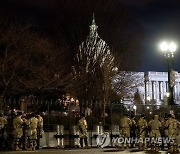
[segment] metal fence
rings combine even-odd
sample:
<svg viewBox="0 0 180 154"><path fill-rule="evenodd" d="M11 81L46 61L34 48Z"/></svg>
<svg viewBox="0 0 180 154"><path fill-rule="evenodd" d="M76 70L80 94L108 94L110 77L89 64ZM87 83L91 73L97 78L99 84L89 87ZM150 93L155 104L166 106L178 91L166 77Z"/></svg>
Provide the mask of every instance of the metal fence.
<svg viewBox="0 0 180 154"><path fill-rule="evenodd" d="M29 111L39 112L42 116L44 120L44 132L57 132L60 126L64 126L63 127L64 134L72 134L76 135L78 121L80 118L80 113L85 113L88 125L88 130L92 137L93 132L97 132L104 131L109 132L118 131L121 117L126 113L130 116L134 114L136 122L139 119L141 114L147 115L146 116L147 121L153 118L154 114L159 114L160 119L164 118L165 114L173 113L176 117L177 120L180 120L180 106L176 105L171 107L146 104L146 105L137 103L137 101L135 106L132 101L131 105L118 102L114 102L105 104L101 102L81 102L81 107L73 102L69 102L67 105L58 101L33 101L25 102L13 100L5 100L1 102L0 106L1 108L1 112L3 112L5 116L8 120L8 128L9 134L12 130L12 121L14 117L14 113L19 110L23 110L25 112L31 112ZM89 142L92 143L92 140ZM70 141L69 144L70 146Z"/></svg>
<svg viewBox="0 0 180 154"><path fill-rule="evenodd" d="M27 112L33 111L34 112L39 112L43 116L44 120L44 127L45 131L51 131L56 129L56 125L64 125L66 129L73 125L77 125L81 113L85 113L89 128L92 129L92 125L102 124L105 129L109 129L110 125L119 125L120 118L126 113L130 116L134 114L137 120L141 114L145 114L148 122L152 118L154 114L158 114L162 119L165 114L172 113L176 116L176 119L180 120L180 107L179 105L168 107L169 106L164 106L148 104L144 105L145 104L138 104L137 101L135 106L132 101L131 105L118 102L114 102L105 104L101 102L81 102L81 107L73 102L67 103L69 104L64 104L58 101L34 101L24 102L13 100L5 100L0 102L0 106L1 112L3 112L6 118L10 120L14 118L14 112L21 110Z"/></svg>

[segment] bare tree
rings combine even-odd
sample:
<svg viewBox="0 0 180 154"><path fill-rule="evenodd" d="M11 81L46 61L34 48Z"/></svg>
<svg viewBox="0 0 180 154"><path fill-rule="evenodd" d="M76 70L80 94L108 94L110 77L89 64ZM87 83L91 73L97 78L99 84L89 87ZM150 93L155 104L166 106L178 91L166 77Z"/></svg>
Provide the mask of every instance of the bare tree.
<svg viewBox="0 0 180 154"><path fill-rule="evenodd" d="M0 74L1 96L2 98L7 96L12 97L17 95L30 94L37 94L42 96L46 95L43 92L50 93L57 91L62 91L62 87L68 83L69 77L67 80L66 65L64 58L65 53L63 48L58 48L56 44L49 39L45 37L41 36L30 31L31 25L27 24L11 23L10 25L6 25L4 21L0 25L0 47L1 51L0 58Z"/></svg>
<svg viewBox="0 0 180 154"><path fill-rule="evenodd" d="M127 8L122 5L118 0L113 1L109 0L98 0L100 1L90 0L85 1L83 0L68 0L64 1L54 0L54 6L47 12L42 15L46 17L40 20L44 23L39 25L41 31L45 31L47 36L51 36L51 38L57 41L63 52L60 57L64 56L66 63L56 64L56 66L60 66L67 69L63 71L61 79L68 74L72 74L73 82L68 82L73 86L65 86L81 99L93 99L106 101L110 98L108 90L112 91L112 80L114 75L121 71L133 70L139 63L141 53L139 49L140 42L142 38L142 29L137 19L133 15L128 12ZM36 71L25 70L30 73L27 78L38 78L41 82L37 80L32 82L24 80L20 82L26 83L26 87L32 87L28 89L34 90L32 85L36 85L42 89L49 89L54 82L48 82L49 78L55 80L50 70L48 74L46 70L52 69L55 75L57 71L54 68L46 66L52 65L50 61L58 61L54 59L53 53L50 59L42 57L48 60L43 61L43 64L36 63L33 61L37 66L31 66L28 61L26 65ZM92 43L95 48L89 48L87 43L85 41L83 46L80 50L79 46L85 39L88 34L88 28L93 11L95 13L97 22L99 27L99 35L107 42L108 46L106 45L96 52L101 43L99 40ZM48 48L49 41L45 41L43 38L38 41L35 35L32 48L36 49L37 43L42 44L38 51L49 50ZM39 57L44 52L37 52ZM42 71L41 75L34 75L41 71ZM27 59L32 59L28 53ZM117 67L119 71L113 71ZM104 54L109 52L110 49L111 54ZM43 41L48 42L43 44ZM25 75L23 79L26 79Z"/></svg>
<svg viewBox="0 0 180 154"><path fill-rule="evenodd" d="M22 45L28 34L27 30L29 27L29 25L27 25L23 27L19 26L15 26L15 24L6 25L8 24L4 22L6 21L1 20L0 27L0 47L1 51L0 58L0 76L1 94L1 98L2 98L6 95L8 95L11 91L11 89L16 82L15 77L17 74L19 67L24 60L24 58L22 55L24 49L24 51L27 49L22 46Z"/></svg>
<svg viewBox="0 0 180 154"><path fill-rule="evenodd" d="M122 100L124 98L134 99L134 94L137 90L138 87L143 85L144 83L144 79L136 72L121 71L120 70L114 78L113 79L113 83L112 81L114 91L118 94L120 99Z"/></svg>
<svg viewBox="0 0 180 154"><path fill-rule="evenodd" d="M28 72L26 75L26 73L22 75L19 79L19 80L26 88L30 93L34 93L46 98L51 95L59 95L57 91L62 92L64 86L68 84L70 77L70 75L66 74L66 64L64 58L64 49L57 49L57 47L54 43L49 40L45 38L36 36L38 38L37 39L34 43L34 48L35 52L32 52L28 55L23 72Z"/></svg>

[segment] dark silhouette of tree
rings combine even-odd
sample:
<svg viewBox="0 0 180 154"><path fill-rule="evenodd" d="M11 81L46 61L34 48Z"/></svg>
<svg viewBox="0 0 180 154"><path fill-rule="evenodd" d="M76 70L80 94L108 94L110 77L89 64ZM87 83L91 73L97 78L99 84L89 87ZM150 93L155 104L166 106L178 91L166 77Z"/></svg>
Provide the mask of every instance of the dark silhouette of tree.
<svg viewBox="0 0 180 154"><path fill-rule="evenodd" d="M34 81L21 81L21 83L26 82L26 86L29 87L30 91L34 91L33 84L40 89L50 89L52 83L47 81L45 78L56 80L53 77L52 72L55 74L59 74L58 70L63 74L62 78L70 74L74 78L78 71L82 75L76 81L72 80L64 86L69 90L74 89L76 95L82 95L78 97L94 97L94 99L104 99L108 100L109 90L112 90L111 82L111 78L115 73L112 68L107 66L110 60L107 60L102 66L102 55L96 61L90 63L88 72L82 69L83 65L82 62L76 60L80 44L85 40L89 32L89 27L92 17L93 12L95 13L95 17L97 24L99 27L98 31L101 38L106 41L113 57L114 57L113 66L117 66L118 70L116 74L120 71L130 71L135 69L139 62L141 54L141 51L139 47L143 34L142 28L137 19L133 14L129 13L128 9L117 0L113 1L109 0L105 1L101 0L96 1L94 0L68 0L64 1L60 0L50 0L52 5L48 7L43 4L43 7L38 4L38 7L33 7L31 2L25 5L20 0L19 3L15 1L7 3L8 9L4 8L4 15L8 15L12 22L16 21L23 23L31 18L33 25L29 28L37 33L39 33L34 38L32 49L36 47L39 52L33 53L29 58L36 66L29 65L29 63L25 64L27 72L31 72L24 79L32 78ZM59 65L57 61L59 55L64 61ZM41 38L40 34L43 34L51 40L51 41ZM58 50L59 54L53 52L52 56L49 48L56 51ZM63 68L54 70L53 66L62 66ZM42 49L47 52L46 56L42 56L43 54ZM41 43L42 50L36 45ZM34 75L41 70L42 74ZM56 61L56 64L51 64L52 61ZM42 80L38 82L37 78ZM71 69L73 65L75 69ZM33 73L29 70L34 70ZM56 43L52 45L53 42L57 42ZM39 57L37 59L32 57ZM85 46L87 52L89 52Z"/></svg>
<svg viewBox="0 0 180 154"><path fill-rule="evenodd" d="M43 97L47 97L47 95L55 93L57 95L61 94L63 90L69 79L66 72L66 63L64 59L65 53L63 48L57 48L57 45L49 39L33 32L31 30L32 25L28 23L20 23L19 20L13 22L8 18L1 18L0 25L0 87L0 94L1 98L12 97L23 95L27 95L34 94Z"/></svg>

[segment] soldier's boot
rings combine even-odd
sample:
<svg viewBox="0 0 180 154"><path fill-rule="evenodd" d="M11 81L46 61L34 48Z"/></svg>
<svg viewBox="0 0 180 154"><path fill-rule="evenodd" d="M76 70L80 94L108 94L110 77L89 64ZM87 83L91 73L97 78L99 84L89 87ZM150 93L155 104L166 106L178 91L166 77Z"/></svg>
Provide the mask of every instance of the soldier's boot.
<svg viewBox="0 0 180 154"><path fill-rule="evenodd" d="M20 151L21 149L19 147L19 140L20 142L19 138L15 138L14 141L13 146L14 144L14 150L16 151Z"/></svg>
<svg viewBox="0 0 180 154"><path fill-rule="evenodd" d="M174 149L172 145L170 145L170 150L169 148L168 152L173 152L173 148Z"/></svg>
<svg viewBox="0 0 180 154"><path fill-rule="evenodd" d="M178 146L176 145L173 146L173 151L176 152L178 152Z"/></svg>
<svg viewBox="0 0 180 154"><path fill-rule="evenodd" d="M143 144L141 143L139 143L139 150L143 150Z"/></svg>
<svg viewBox="0 0 180 154"><path fill-rule="evenodd" d="M20 149L17 145L15 148L15 151L21 151L23 149Z"/></svg>
<svg viewBox="0 0 180 154"><path fill-rule="evenodd" d="M23 150L21 149L20 149L18 144L15 144L14 146L14 150L17 151Z"/></svg>
<svg viewBox="0 0 180 154"><path fill-rule="evenodd" d="M36 139L32 139L32 150L35 151L36 149Z"/></svg>
<svg viewBox="0 0 180 154"><path fill-rule="evenodd" d="M86 148L90 148L88 145L88 141L87 136L85 139L84 137L85 147Z"/></svg>
<svg viewBox="0 0 180 154"><path fill-rule="evenodd" d="M29 144L28 146L29 140L27 136L25 139L25 150L27 150L29 146Z"/></svg>
<svg viewBox="0 0 180 154"><path fill-rule="evenodd" d="M17 141L14 145L14 150L16 151L20 151L21 149L19 147L19 143Z"/></svg>
<svg viewBox="0 0 180 154"><path fill-rule="evenodd" d="M145 144L143 142L142 150L144 151L146 148Z"/></svg>
<svg viewBox="0 0 180 154"><path fill-rule="evenodd" d="M124 142L121 147L123 151L125 148Z"/></svg>
<svg viewBox="0 0 180 154"><path fill-rule="evenodd" d="M83 147L83 138L80 138L80 145L82 149Z"/></svg>
<svg viewBox="0 0 180 154"><path fill-rule="evenodd" d="M31 138L29 142L29 146L28 150L32 151L33 145L33 140Z"/></svg>
<svg viewBox="0 0 180 154"><path fill-rule="evenodd" d="M126 149L129 149L130 147L130 145L128 144L126 144Z"/></svg>
<svg viewBox="0 0 180 154"><path fill-rule="evenodd" d="M27 138L27 139L26 143L27 141L25 148L25 150L31 151L32 149L31 144L32 146L31 140L28 136Z"/></svg>
<svg viewBox="0 0 180 154"><path fill-rule="evenodd" d="M125 144L125 148L128 149L129 149L129 144Z"/></svg>
<svg viewBox="0 0 180 154"><path fill-rule="evenodd" d="M156 144L155 149L156 150L154 151L159 152L159 148Z"/></svg>
<svg viewBox="0 0 180 154"><path fill-rule="evenodd" d="M155 151L155 147L153 143L151 146L151 151Z"/></svg>

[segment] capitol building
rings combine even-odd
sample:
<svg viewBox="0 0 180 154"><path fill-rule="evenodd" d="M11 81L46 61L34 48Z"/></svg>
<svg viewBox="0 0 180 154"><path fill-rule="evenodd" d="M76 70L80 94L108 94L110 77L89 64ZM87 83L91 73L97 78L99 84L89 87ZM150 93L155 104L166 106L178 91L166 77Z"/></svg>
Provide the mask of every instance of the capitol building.
<svg viewBox="0 0 180 154"><path fill-rule="evenodd" d="M163 103L167 103L168 91L168 72L154 72L151 71L147 72L122 72L122 74L131 75L129 76L134 76L136 77L132 80L137 83L131 83L136 86L131 86L130 90L128 90L133 92L129 94L126 95L128 96L123 96L122 100L124 104L133 104L134 98L134 94L138 91L139 94L143 104L148 104L152 102L156 105L162 105ZM93 61L93 65L101 56L101 64L100 66L104 64L108 56L108 61L109 65L113 63L114 57L112 56L109 48L105 41L100 38L97 31L98 26L96 25L95 20L94 13L93 15L92 24L88 27L90 28L89 35L85 41L79 46L79 52L77 55L77 60L79 64L83 59L85 55L87 60L86 64L85 69L84 71L88 72L91 68L92 63L89 62ZM174 96L174 101L176 104L180 104L180 73L177 73L177 78L175 81L173 98ZM79 72L75 72L76 75ZM123 80L127 78L126 76ZM118 74L121 75L121 73Z"/></svg>

